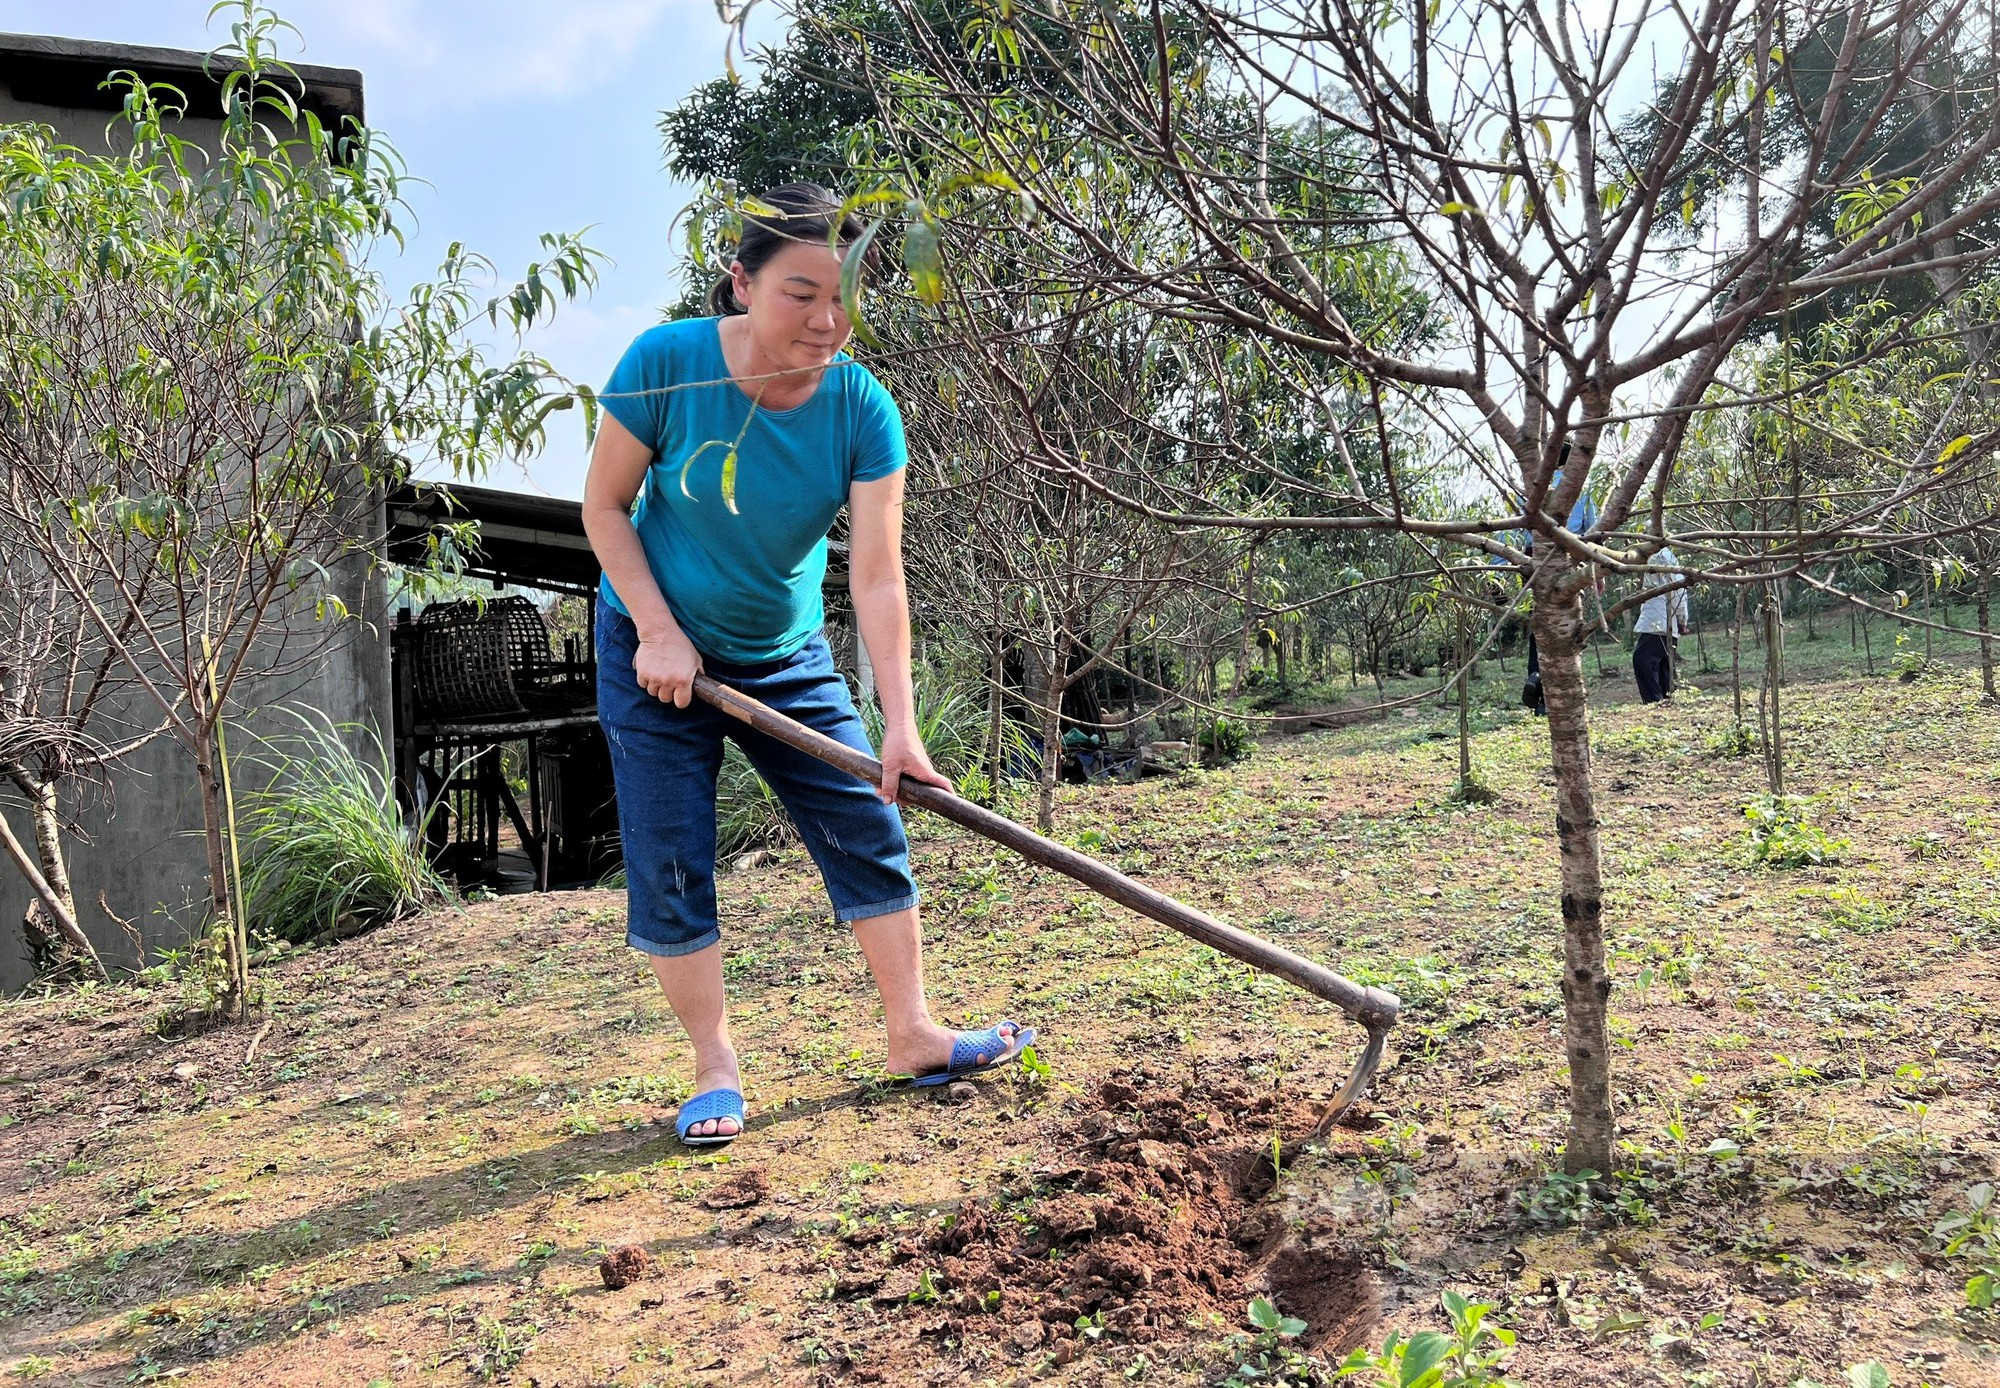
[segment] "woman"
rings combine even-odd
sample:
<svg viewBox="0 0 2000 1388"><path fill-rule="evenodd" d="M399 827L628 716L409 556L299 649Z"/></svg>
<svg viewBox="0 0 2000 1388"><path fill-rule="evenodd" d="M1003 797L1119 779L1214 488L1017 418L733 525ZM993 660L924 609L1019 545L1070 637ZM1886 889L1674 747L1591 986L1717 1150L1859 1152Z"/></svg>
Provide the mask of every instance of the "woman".
<svg viewBox="0 0 2000 1388"><path fill-rule="evenodd" d="M931 1020L924 992L916 886L894 797L901 776L949 788L931 764L914 723L909 612L900 554L905 445L899 411L877 379L841 352L851 332L839 291L842 257L861 231L828 190L791 184L761 195L771 212L746 217L735 261L709 298L714 317L669 322L640 335L613 373L585 487L584 523L604 572L597 631L599 713L611 751L629 885L628 944L646 954L696 1053L695 1095L679 1111L676 1131L690 1145L727 1143L744 1128L741 1082L726 1020L714 889L715 793L724 735L734 737L785 805L821 873L836 916L853 927L886 1009L889 1072L933 1083L1013 1059L1035 1036L1014 1022L958 1034ZM843 503L850 511L850 587L860 635L873 662L884 725L881 786L873 789L690 698L694 676L704 672L851 746L868 751L866 736L820 631L827 534Z"/></svg>

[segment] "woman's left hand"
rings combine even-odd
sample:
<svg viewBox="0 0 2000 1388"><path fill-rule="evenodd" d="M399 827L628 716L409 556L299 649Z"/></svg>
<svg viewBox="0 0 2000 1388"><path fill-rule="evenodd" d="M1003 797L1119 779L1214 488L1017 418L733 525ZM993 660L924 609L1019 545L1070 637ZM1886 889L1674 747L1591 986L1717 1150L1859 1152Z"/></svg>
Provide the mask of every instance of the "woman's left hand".
<svg viewBox="0 0 2000 1388"><path fill-rule="evenodd" d="M884 775L877 793L885 803L894 803L902 776L951 791L955 790L953 783L934 768L914 726L906 725L885 730L881 752Z"/></svg>

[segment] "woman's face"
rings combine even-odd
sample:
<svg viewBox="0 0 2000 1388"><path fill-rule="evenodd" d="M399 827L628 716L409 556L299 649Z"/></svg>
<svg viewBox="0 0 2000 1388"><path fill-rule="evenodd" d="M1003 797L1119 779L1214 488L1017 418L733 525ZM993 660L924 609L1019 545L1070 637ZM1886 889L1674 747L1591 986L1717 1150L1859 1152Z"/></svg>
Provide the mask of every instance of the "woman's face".
<svg viewBox="0 0 2000 1388"><path fill-rule="evenodd" d="M752 275L739 261L732 264L734 294L747 311L753 340L761 353L783 369L818 369L829 364L851 336L851 326L840 297L841 260L825 243L816 241L787 244Z"/></svg>

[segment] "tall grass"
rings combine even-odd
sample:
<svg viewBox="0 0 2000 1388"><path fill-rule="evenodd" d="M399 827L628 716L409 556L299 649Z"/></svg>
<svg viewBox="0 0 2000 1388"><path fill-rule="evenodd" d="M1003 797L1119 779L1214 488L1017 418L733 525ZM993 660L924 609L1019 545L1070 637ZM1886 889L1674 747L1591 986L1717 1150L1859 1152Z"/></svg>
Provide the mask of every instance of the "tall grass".
<svg viewBox="0 0 2000 1388"><path fill-rule="evenodd" d="M318 712L291 712L301 725L298 734L261 739L262 750L241 760L269 774L264 785L242 797L238 807L239 825L249 846L242 889L251 928L295 944L327 932L347 933L395 919L446 897L448 888L424 857L421 832L406 827L394 793L390 759L371 729L335 724ZM354 753L349 734L374 749L366 760Z"/></svg>
<svg viewBox="0 0 2000 1388"><path fill-rule="evenodd" d="M795 831L775 792L754 769L746 756L733 740L725 743L724 759L719 773L716 798L717 856L726 858L756 849L774 847L795 837Z"/></svg>
<svg viewBox="0 0 2000 1388"><path fill-rule="evenodd" d="M984 699L950 680L949 676L929 665L913 668L914 705L919 735L937 770L956 781L977 767L982 755L986 732L986 707ZM883 730L882 713L872 700L859 707L871 742L879 749ZM1005 729L1013 733L1023 751L1030 748L1023 731L1010 722Z"/></svg>

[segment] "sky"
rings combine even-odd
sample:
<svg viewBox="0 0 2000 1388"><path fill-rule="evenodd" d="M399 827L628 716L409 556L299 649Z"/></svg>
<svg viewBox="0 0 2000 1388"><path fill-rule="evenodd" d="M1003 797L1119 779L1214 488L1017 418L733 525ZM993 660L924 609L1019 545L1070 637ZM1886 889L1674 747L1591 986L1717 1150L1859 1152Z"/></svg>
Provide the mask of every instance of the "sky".
<svg viewBox="0 0 2000 1388"><path fill-rule="evenodd" d="M425 279L453 240L488 255L503 273L516 272L537 255L540 232L589 228L586 241L612 258L590 300L563 308L528 344L571 378L600 385L624 348L678 294L671 228L691 191L666 174L656 125L659 112L723 70L726 33L712 0L278 0L275 9L301 32L284 55L291 60L362 70L369 123L386 134L424 185L409 192L418 223L404 256L378 262L394 288ZM227 39L227 13L208 23L209 0L0 0L0 30L206 50ZM504 464L487 484L578 499L586 466L580 414L553 417L549 449L529 462Z"/></svg>

